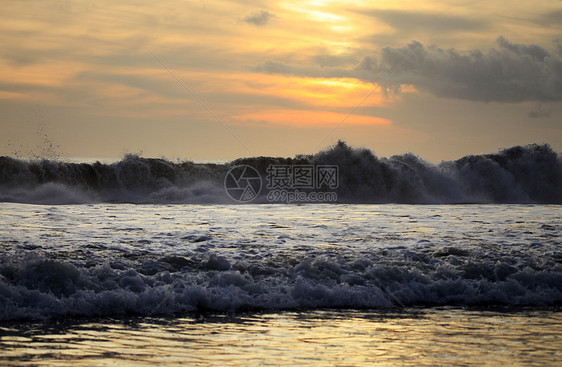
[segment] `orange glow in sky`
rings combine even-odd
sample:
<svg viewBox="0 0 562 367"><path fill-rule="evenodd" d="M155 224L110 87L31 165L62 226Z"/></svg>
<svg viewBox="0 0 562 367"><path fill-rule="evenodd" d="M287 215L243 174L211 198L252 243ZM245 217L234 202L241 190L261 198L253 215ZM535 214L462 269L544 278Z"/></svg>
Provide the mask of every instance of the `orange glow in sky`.
<svg viewBox="0 0 562 367"><path fill-rule="evenodd" d="M243 122L263 123L272 124L285 125L295 127L308 127L312 125L336 126L340 123L344 122L351 125L365 125L386 126L391 125L391 121L386 119L362 115L352 115L348 117L348 114L324 111L290 110L267 110L269 111L242 114L234 117L235 120Z"/></svg>
<svg viewBox="0 0 562 367"><path fill-rule="evenodd" d="M144 151L148 155L231 160L246 152L150 54L154 54L184 85L249 147L255 155L293 155L311 149L309 141L320 141L353 111L326 144L333 144L339 139L389 155L412 151L430 159L450 159L470 153L496 150L500 146L546 142L562 150L561 101L554 64L562 61L560 34L560 4L554 0L512 3L509 7L499 0L468 4L454 0L406 1L263 1L199 0L153 2L145 0L110 2L35 0L20 2L0 0L0 45L0 155L14 155L8 146L32 147L41 142L35 137L38 124L70 156L117 156L125 150ZM270 141L272 136L284 137Z"/></svg>

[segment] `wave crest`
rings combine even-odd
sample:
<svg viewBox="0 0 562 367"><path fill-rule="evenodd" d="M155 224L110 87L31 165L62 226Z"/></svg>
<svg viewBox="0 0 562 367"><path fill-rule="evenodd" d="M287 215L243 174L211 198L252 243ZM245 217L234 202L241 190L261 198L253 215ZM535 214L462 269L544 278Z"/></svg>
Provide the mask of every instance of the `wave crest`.
<svg viewBox="0 0 562 367"><path fill-rule="evenodd" d="M431 164L410 153L380 159L367 149L355 149L340 141L329 149L313 155L290 158L261 157L240 159L224 164L197 164L189 161L176 163L162 159L144 158L129 154L120 161L112 164L92 163L70 163L47 159L30 161L24 161L8 157L0 157L0 201L48 204L64 204L94 202L171 203L232 203L224 189L224 178L230 168L242 164L250 165L260 173L265 187L268 165L337 165L339 169L339 184L336 191L339 202L350 203L545 203L562 204L562 158L547 145L516 146L493 154L467 156L455 161L446 161L437 165ZM264 202L266 194L262 193L256 202Z"/></svg>

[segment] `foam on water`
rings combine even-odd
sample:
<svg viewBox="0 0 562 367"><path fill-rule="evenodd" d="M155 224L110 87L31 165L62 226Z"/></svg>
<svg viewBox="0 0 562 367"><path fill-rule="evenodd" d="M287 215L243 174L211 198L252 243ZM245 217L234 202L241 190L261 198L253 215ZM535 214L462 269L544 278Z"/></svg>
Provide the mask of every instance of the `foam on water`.
<svg viewBox="0 0 562 367"><path fill-rule="evenodd" d="M220 206L178 205L174 206L116 205L35 206L19 204L1 204L0 209L0 246L0 320L35 319L68 316L100 316L124 314L152 315L205 310L226 311L332 308L378 308L437 305L478 305L549 306L562 304L562 251L560 247L560 206L490 205L424 206L384 205L312 205L290 206L270 205Z"/></svg>

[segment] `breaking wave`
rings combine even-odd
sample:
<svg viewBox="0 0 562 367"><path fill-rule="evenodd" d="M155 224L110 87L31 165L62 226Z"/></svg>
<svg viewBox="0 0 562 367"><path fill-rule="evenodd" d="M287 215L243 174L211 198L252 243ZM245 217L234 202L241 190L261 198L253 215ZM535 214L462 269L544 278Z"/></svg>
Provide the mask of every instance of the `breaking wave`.
<svg viewBox="0 0 562 367"><path fill-rule="evenodd" d="M314 155L280 158L263 157L239 159L225 164L199 164L191 162L176 163L163 159L142 158L136 155L126 155L121 161L111 164L70 163L53 160L24 161L8 157L0 157L0 201L45 204L66 204L99 202L122 203L233 203L226 193L224 187L225 176L232 167L243 164L252 166L260 173L264 187L267 168L271 164L294 165L337 165L339 169L339 184L336 190L338 202L351 203L545 203L562 204L562 158L547 145L518 146L502 150L498 154L473 155L433 165L410 153L381 159L366 149L354 149L339 141L334 147ZM265 193L261 194L254 202L265 202Z"/></svg>
<svg viewBox="0 0 562 367"><path fill-rule="evenodd" d="M559 253L545 254L539 257L525 255L505 257L500 261L483 252L479 254L466 249L444 248L429 252L410 251L404 248L375 251L352 258L331 254L309 257L294 256L262 259L234 259L211 253L194 252L181 255L133 254L117 255L111 262L95 263L85 253L73 255L74 260L33 253L3 254L0 263L0 320L35 319L74 316L102 316L126 314L152 315L199 311L234 311L331 308L378 308L447 305L476 306L554 306L562 304L562 272Z"/></svg>

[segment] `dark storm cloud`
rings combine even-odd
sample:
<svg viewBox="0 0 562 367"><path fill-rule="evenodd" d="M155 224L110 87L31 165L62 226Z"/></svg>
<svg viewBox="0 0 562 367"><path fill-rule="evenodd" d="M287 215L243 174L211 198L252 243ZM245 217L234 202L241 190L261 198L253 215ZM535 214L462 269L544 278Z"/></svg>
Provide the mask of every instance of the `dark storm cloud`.
<svg viewBox="0 0 562 367"><path fill-rule="evenodd" d="M266 11L260 10L262 11L255 12L243 18L242 20L247 23L252 24L256 26L264 26L268 24L271 19L275 17L275 15Z"/></svg>
<svg viewBox="0 0 562 367"><path fill-rule="evenodd" d="M555 101L562 100L562 60L556 55L537 45L525 45L515 44L500 36L497 40L497 47L484 52L479 50L461 52L454 49L445 50L434 46L427 47L416 41L399 48L386 47L381 50L379 65L373 72L390 71L395 65L402 65L392 76L389 82L395 84L411 84L436 96L481 101L511 102L532 101Z"/></svg>
<svg viewBox="0 0 562 367"><path fill-rule="evenodd" d="M419 30L431 32L445 32L481 29L485 28L489 25L483 20L439 13L423 13L410 11L396 10L372 10L362 14L364 14L372 16L396 29L406 29L409 31L417 31Z"/></svg>

